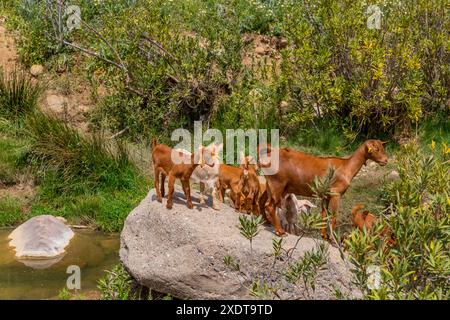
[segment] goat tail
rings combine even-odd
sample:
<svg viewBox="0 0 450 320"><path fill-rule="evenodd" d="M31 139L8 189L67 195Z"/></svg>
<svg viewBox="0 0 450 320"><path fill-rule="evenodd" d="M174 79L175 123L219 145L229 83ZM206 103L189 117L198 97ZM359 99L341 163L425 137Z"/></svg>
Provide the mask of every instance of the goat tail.
<svg viewBox="0 0 450 320"><path fill-rule="evenodd" d="M365 207L363 204L359 204L355 205L352 209L352 216L356 216L354 215L358 214L359 211Z"/></svg>
<svg viewBox="0 0 450 320"><path fill-rule="evenodd" d="M156 138L152 138L151 141L151 148L154 149L157 144L157 142Z"/></svg>

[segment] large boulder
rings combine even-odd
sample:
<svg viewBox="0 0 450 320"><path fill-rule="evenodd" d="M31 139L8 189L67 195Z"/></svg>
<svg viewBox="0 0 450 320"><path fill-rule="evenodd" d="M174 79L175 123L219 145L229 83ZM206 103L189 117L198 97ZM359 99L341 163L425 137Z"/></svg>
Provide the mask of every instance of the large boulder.
<svg viewBox="0 0 450 320"><path fill-rule="evenodd" d="M141 203L127 217L121 236L120 258L125 267L140 284L163 293L168 293L177 298L190 299L244 299L253 298L249 293L249 272L256 276L266 275L270 281L275 281L276 271L267 276L274 260L271 240L276 237L271 226L265 225L253 241L253 250L251 255L249 241L239 233L239 214L222 203L219 211L211 209L211 198L205 206L198 203L198 194L192 191L194 210L187 209L183 193L176 189L173 210L167 210L165 206L166 199L161 203L157 202L154 188ZM307 295L302 285L294 286L283 280L283 289L278 292L283 299L296 298L333 299L335 288L350 297L359 296L358 292L350 290L351 274L341 258L337 249L330 246L328 262L325 269L320 271L316 283L316 289L313 294ZM316 247L322 240L310 238L302 238L298 244L293 257L302 257L305 252ZM241 272L233 271L223 263L225 255L240 261ZM283 238L283 248L293 248L298 237L289 235ZM284 264L280 261L277 266Z"/></svg>
<svg viewBox="0 0 450 320"><path fill-rule="evenodd" d="M63 219L49 215L42 215L31 218L12 231L8 238L11 239L9 245L15 247L16 255L17 258L25 258L42 259L55 258L61 255L65 252L65 247L68 245L74 234L70 227L66 226Z"/></svg>

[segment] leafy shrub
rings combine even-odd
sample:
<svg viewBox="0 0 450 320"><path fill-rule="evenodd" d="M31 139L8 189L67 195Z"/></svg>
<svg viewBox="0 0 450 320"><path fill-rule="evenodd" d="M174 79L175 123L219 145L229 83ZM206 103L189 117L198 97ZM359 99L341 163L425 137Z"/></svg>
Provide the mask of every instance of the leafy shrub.
<svg viewBox="0 0 450 320"><path fill-rule="evenodd" d="M8 15L7 23L11 29L15 29L20 31L20 36L16 38L17 46L17 50L22 63L28 66L35 64L46 62L54 53L58 52L58 45L54 43L54 39L49 36L52 29L50 22L46 19L45 1L35 0L8 0L2 3L3 9L14 14Z"/></svg>
<svg viewBox="0 0 450 320"><path fill-rule="evenodd" d="M126 271L122 264L118 264L111 270L107 272L105 276L98 281L98 288L101 293L101 300L139 300L152 299L151 291L150 290L139 285L136 282Z"/></svg>
<svg viewBox="0 0 450 320"><path fill-rule="evenodd" d="M124 85L124 72L101 59L89 58L83 60L90 76L94 73L117 93L105 101L95 119L117 130L126 129L133 138L140 136L147 138L155 133L167 136L173 127L190 127L194 120L202 119L221 127L279 127L286 137L298 136L302 128L313 128L321 120L352 141L358 136L388 134L400 137L410 134L412 126L431 116L448 117L450 70L448 66L449 51L445 41L449 22L445 15L445 0L407 2L389 1L379 5L382 12L381 30L367 28L367 1L305 1L283 0L279 1L249 0L131 1L127 0L94 2L82 0L74 0L72 4L80 5L83 20L107 40L103 41L91 29L84 27L66 34L66 38L101 54L105 59L117 60L117 54L132 75L130 84ZM274 35L288 44L282 48L276 48L279 58L265 57L255 65L245 67L242 60L252 48L252 43L247 43L244 34L253 32ZM24 10L17 0L7 7L21 22L16 25L23 32L22 37L29 42L41 38L27 31L52 33L51 25L39 25L37 21L25 19L34 6L42 6L42 2L34 2L30 9ZM50 51L31 50L19 42L19 47L44 60ZM54 52L74 52L67 47ZM144 33L151 41L141 41Z"/></svg>
<svg viewBox="0 0 450 320"><path fill-rule="evenodd" d="M432 154L428 155L418 149L416 145L410 145L401 150L398 161L398 168L401 180L392 182L386 186L385 191L388 195L387 199L391 215L382 222L371 232L363 233L357 230L353 231L347 242L352 262L354 266L355 282L363 291L366 298L375 299L450 299L450 198L448 193L450 185L450 171L449 158L450 150L446 144L442 148L432 147ZM390 247L380 235L384 225L388 225L395 236L395 244ZM371 284L374 276L369 270L373 265L380 269L378 286Z"/></svg>
<svg viewBox="0 0 450 320"><path fill-rule="evenodd" d="M132 277L126 272L123 266L120 264L114 267L111 271L107 271L107 274L103 278L98 281L98 287L101 292L101 300L131 300L135 298L135 294L133 291L133 285L134 281Z"/></svg>
<svg viewBox="0 0 450 320"><path fill-rule="evenodd" d="M449 57L449 52L445 45L445 32L443 26L450 22L442 16L445 4L443 0L406 2L402 1L398 2L390 1L379 5L383 14L381 28L373 30L367 28L366 1L289 1L284 1L283 25L283 33L293 45L284 50L282 70L288 88L285 99L298 108L286 113L286 118L297 119L290 114L301 114L296 124L295 120L290 125L295 126L312 117L338 118L348 138L353 139L355 135L362 133L371 135L383 132L401 134L422 118L439 110L450 112L445 102L449 96L448 86L449 76L448 64L442 63Z"/></svg>

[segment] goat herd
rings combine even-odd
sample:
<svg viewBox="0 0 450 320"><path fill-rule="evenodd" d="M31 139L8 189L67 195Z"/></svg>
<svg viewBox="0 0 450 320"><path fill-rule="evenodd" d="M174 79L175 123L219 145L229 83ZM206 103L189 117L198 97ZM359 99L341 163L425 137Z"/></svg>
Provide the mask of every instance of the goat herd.
<svg viewBox="0 0 450 320"><path fill-rule="evenodd" d="M157 199L160 203L165 195L165 180L168 176L168 191L167 208L171 209L173 205L174 184L176 179L180 179L189 210L193 208L190 192L190 181L200 184L200 203L204 203L205 188L212 190L213 208L219 210L218 201L224 202L225 190L230 190L229 195L237 211L244 210L248 213L261 214L272 224L278 236L284 235L285 231L292 232L299 210L307 211L315 205L306 200L297 200L297 196L310 197L314 195L311 186L315 177L324 177L327 173L329 167L334 167L335 171L330 187L329 194L322 209L322 217L326 220L328 207L332 215L331 222L331 229L335 228L336 220L335 216L339 208L341 198L348 188L353 178L365 163L369 159L383 166L387 164L388 159L384 149L385 142L373 139L365 141L352 155L346 158L330 157L318 157L288 148L278 148L278 169L276 173L259 177L257 173L259 167L263 173L267 164L260 160L263 153L270 155L272 150L270 145L258 146L258 158L254 162L251 156L240 155L240 166L237 167L221 163L218 155L223 145L200 146L197 151L193 153L180 149L173 149L163 144L158 144L154 138L152 144L152 156ZM376 217L367 212L360 213L361 206L355 206L353 213L354 224L361 229L365 228L370 229ZM183 160L175 163L173 159L173 153ZM321 231L323 237L328 238L326 226Z"/></svg>

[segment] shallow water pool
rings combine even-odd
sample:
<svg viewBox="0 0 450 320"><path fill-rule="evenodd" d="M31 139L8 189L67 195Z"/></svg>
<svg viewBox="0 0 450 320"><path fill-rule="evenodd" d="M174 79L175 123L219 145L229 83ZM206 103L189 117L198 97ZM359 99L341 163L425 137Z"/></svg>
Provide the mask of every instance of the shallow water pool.
<svg viewBox="0 0 450 320"><path fill-rule="evenodd" d="M74 230L75 235L66 249L66 253L53 261L18 261L15 257L15 250L8 245L9 241L8 236L14 229L2 229L0 233L0 299L48 299L57 298L59 291L66 287L66 281L71 274L66 273L68 267L72 265L79 266L81 273L81 289L77 291L77 296L83 296L83 294L90 294L97 289L97 280L105 275L105 270L109 270L119 262L119 236L106 234L90 230Z"/></svg>

